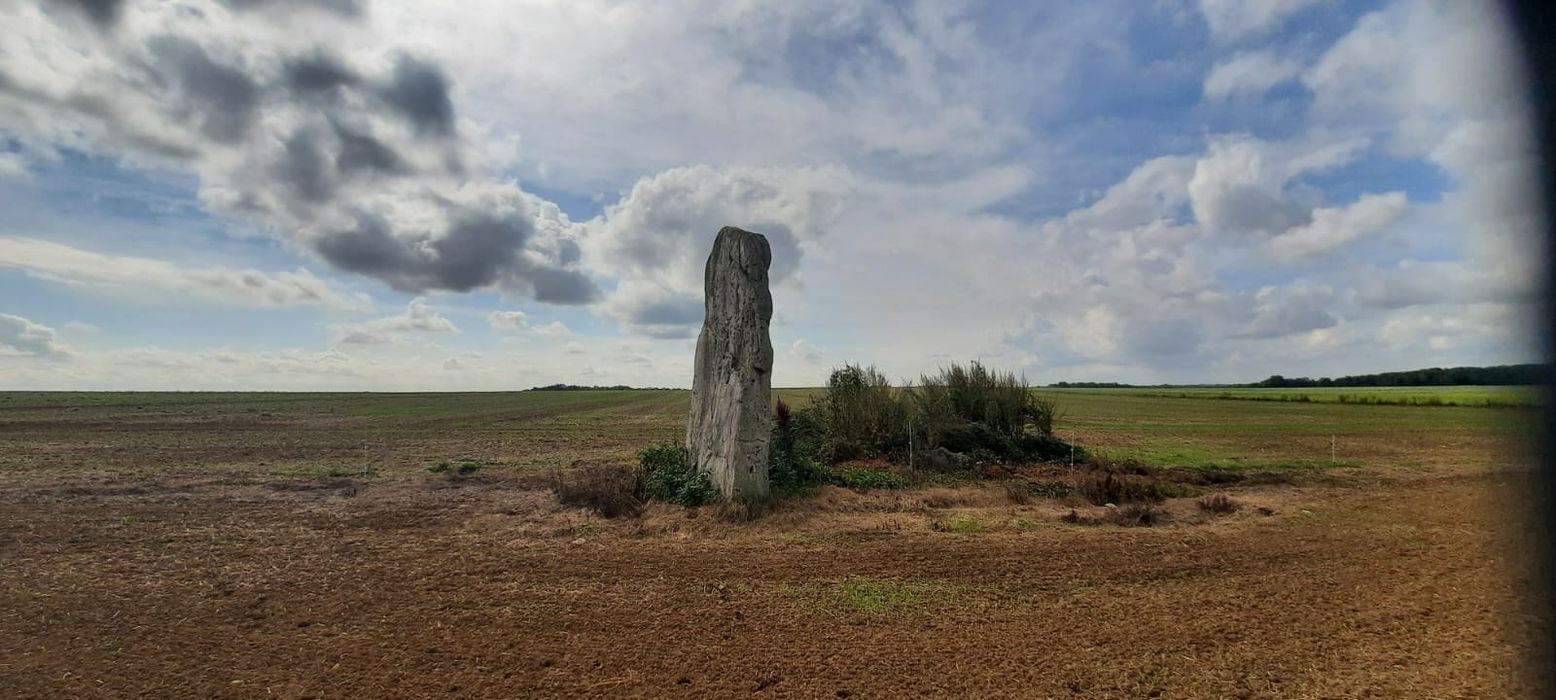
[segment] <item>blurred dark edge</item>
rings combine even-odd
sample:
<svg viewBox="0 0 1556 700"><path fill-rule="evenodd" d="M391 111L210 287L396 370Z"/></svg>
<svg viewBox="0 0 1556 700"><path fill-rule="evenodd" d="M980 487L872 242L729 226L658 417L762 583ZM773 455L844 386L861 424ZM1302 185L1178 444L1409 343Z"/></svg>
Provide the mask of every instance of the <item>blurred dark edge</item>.
<svg viewBox="0 0 1556 700"><path fill-rule="evenodd" d="M1533 122L1531 126L1540 150L1539 186L1543 197L1545 216L1540 219L1545 236L1541 352L1547 365L1545 376L1546 399L1542 404L1538 446L1542 463L1538 473L1537 533L1544 547L1544 560L1538 570L1545 620L1551 620L1549 612L1556 609L1556 548L1551 533L1556 532L1556 512L1551 495L1556 492L1556 407L1549 398L1556 395L1556 374L1551 371L1556 315L1556 233L1551 212L1556 211L1556 177L1552 177L1552 164L1556 162L1556 51L1556 9L1550 0L1505 0L1525 57ZM1556 638L1551 627L1546 627L1536 659L1542 697L1556 698L1556 689L1550 664L1556 657ZM1424 51L1431 47L1416 47Z"/></svg>

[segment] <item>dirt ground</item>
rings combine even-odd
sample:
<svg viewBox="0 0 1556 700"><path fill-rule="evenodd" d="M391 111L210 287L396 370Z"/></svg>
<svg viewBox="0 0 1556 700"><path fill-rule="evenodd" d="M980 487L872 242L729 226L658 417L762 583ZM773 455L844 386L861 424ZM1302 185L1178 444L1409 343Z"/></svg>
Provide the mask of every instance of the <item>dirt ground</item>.
<svg viewBox="0 0 1556 700"><path fill-rule="evenodd" d="M0 487L0 685L6 697L333 698L382 697L676 696L680 697L1495 698L1532 695L1531 638L1545 623L1529 606L1531 535L1521 514L1527 469L1490 462L1469 467L1368 465L1284 484L1221 488L1244 507L1231 516L1208 516L1190 499L1170 500L1171 523L1149 528L1071 525L1059 518L1076 504L1047 499L1016 504L994 485L861 493L831 487L752 523L726 522L712 513L655 505L642 520L607 520L556 504L539 469L491 469L459 481L408 471L356 476L277 474L255 469L71 469L41 456L112 441L99 429L72 432L33 411L0 412L0 433L12 449ZM155 432L142 425L134 432L158 448Z"/></svg>

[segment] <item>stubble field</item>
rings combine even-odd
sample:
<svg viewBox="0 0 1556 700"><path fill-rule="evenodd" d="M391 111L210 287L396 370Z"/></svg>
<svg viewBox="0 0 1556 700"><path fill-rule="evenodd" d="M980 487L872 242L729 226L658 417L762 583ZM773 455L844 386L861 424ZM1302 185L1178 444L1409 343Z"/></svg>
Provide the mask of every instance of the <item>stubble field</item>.
<svg viewBox="0 0 1556 700"><path fill-rule="evenodd" d="M643 518L610 520L558 505L547 489L554 470L632 462L637 448L680 435L688 393L643 391L456 394L0 394L0 685L10 697L474 697L667 695L717 697L1518 697L1532 692L1532 635L1546 623L1528 602L1534 549L1525 515L1531 460L1520 452L1532 415L1525 409L1209 400L1106 391L1057 393L1064 416L1057 431L1110 458L1167 467L1258 475L1236 483L1200 484L1164 505L1172 519L1152 528L1063 523L1069 510L1101 510L1064 495L1012 498L1005 482L937 482L904 490L861 492L829 487L751 523L655 504ZM1061 465L1003 475L1025 483L1064 484L1078 474ZM485 465L463 480L430 475L425 467L445 458ZM1196 497L1221 494L1243 506L1230 516L1201 512ZM779 396L802 402L805 390L779 390Z"/></svg>

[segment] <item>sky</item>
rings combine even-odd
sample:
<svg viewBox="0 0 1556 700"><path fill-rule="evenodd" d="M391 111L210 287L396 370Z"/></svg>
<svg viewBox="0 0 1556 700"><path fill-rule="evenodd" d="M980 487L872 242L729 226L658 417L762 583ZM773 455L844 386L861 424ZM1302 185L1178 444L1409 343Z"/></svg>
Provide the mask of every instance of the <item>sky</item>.
<svg viewBox="0 0 1556 700"><path fill-rule="evenodd" d="M772 245L774 385L817 386L841 362L872 364L898 379L968 359L1021 372L1031 381L1220 382L1533 361L1539 211L1520 65L1498 7L1478 0L1098 0L1094 2L431 1L345 0L0 0L0 363L0 389L353 390L509 390L553 383L688 387L702 308L702 267L718 228L730 224L765 234Z"/></svg>

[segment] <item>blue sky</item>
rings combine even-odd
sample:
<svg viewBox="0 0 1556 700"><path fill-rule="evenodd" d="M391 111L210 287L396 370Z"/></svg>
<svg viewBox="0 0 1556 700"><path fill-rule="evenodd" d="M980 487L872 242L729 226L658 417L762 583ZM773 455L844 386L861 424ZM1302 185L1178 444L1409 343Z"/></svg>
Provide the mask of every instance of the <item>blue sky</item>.
<svg viewBox="0 0 1556 700"><path fill-rule="evenodd" d="M687 386L700 309L701 265L718 227L733 224L767 234L774 247L776 384L816 385L840 362L874 363L893 376L910 377L949 360L979 359L1022 371L1033 381L1213 382L1530 360L1535 205L1527 184L1534 167L1518 73L1493 2L1246 0L1067 3L875 2L736 4L709 2L119 2L89 12L71 3L5 5L0 19L20 40L0 49L0 389L514 389L555 382Z"/></svg>

